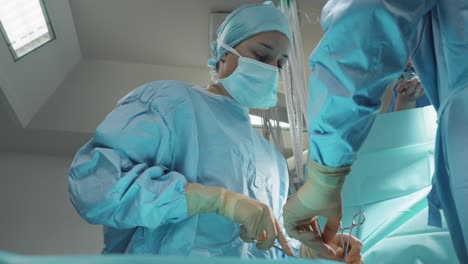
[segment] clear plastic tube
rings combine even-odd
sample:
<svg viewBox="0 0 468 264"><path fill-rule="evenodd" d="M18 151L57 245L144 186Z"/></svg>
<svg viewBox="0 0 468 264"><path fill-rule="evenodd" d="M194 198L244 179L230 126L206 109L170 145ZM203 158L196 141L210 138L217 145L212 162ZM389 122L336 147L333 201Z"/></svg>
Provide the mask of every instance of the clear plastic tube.
<svg viewBox="0 0 468 264"><path fill-rule="evenodd" d="M295 175L290 175L290 190L292 194L304 183L303 157L303 142L304 120L307 122L308 87L307 87L303 48L299 22L297 6L295 0L279 0L279 7L287 16L290 24L291 38L291 50L288 63L284 66L283 78L288 118L290 125L290 130L292 141L293 154L295 162Z"/></svg>
<svg viewBox="0 0 468 264"><path fill-rule="evenodd" d="M284 147L284 143L281 130L280 123L278 107L277 106L264 111L262 115L262 129L263 135L267 140L271 140L278 152L285 156Z"/></svg>

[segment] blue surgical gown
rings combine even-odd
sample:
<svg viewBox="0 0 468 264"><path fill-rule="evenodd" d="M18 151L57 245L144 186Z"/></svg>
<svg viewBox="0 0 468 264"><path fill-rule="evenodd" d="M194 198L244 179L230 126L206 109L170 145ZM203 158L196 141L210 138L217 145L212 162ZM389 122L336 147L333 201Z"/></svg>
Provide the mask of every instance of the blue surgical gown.
<svg viewBox="0 0 468 264"><path fill-rule="evenodd" d="M440 225L439 208L443 209L459 260L468 263L468 206L466 199L468 195L468 63L468 2L464 0L411 0L352 0L348 1L331 0L323 7L321 20L324 36L310 57L309 62L311 69L309 88L308 122L310 138L309 142L310 154L319 163L334 167L352 164L356 158L356 154L366 137L381 106L380 99L386 87L402 73L408 57L412 60L431 103L438 112L438 131L435 158L436 164L433 188L429 196L429 220L431 224Z"/></svg>
<svg viewBox="0 0 468 264"><path fill-rule="evenodd" d="M254 244L245 243L239 239L239 225L213 213L202 214L188 217L184 192L186 183L198 183L211 186L218 186L249 196L270 206L279 220L282 213L282 206L287 198L288 182L286 161L251 125L247 109L242 107L230 98L211 93L202 88L176 81L157 81L142 86L121 100L118 105L97 128L94 137L77 152L69 171L69 191L72 202L80 215L90 223L104 225L104 253L124 253L170 255L235 256L247 258L275 258L280 256L275 250L257 250Z"/></svg>

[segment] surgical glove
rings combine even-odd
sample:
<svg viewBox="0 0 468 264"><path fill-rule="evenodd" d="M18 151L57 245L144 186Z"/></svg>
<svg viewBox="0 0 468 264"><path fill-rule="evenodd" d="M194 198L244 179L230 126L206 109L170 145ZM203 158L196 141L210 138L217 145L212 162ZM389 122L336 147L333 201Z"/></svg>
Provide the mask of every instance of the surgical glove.
<svg viewBox="0 0 468 264"><path fill-rule="evenodd" d="M398 93L395 105L394 111L398 111L415 108L417 104L417 100L424 95L424 90L421 83L417 77L414 77L414 80L411 81L401 80L399 84L396 89Z"/></svg>
<svg viewBox="0 0 468 264"><path fill-rule="evenodd" d="M361 252L362 248L362 243L355 237L351 235L347 234L337 234L333 239L330 244L336 253L337 254L333 257L328 258L336 261L345 261L346 263L359 264L363 263ZM313 249L301 243L300 252L300 258L320 258L319 254ZM344 255L345 250L343 247L341 237L343 236L344 241L350 239L348 251L346 258Z"/></svg>
<svg viewBox="0 0 468 264"><path fill-rule="evenodd" d="M238 193L232 192L220 187L214 187L197 184L187 184L186 189L186 196L188 212L189 216L205 213L213 212L241 225L240 237L243 241L249 243L257 240L257 248L265 250L270 249L277 237L283 250L288 254L293 255L292 249L289 245L271 208L267 205L257 201L249 197Z"/></svg>
<svg viewBox="0 0 468 264"><path fill-rule="evenodd" d="M342 209L341 190L344 183L345 177L350 171L350 166L338 168L334 168L321 165L309 158L306 175L306 180L303 186L288 200L283 209L283 216L285 228L289 235L315 250L324 257L328 256L332 256L336 253L322 242L328 243L333 239L339 229L342 216ZM321 238L319 230L310 231L303 228L304 225L309 226L316 222L317 216L325 216L327 220L324 231Z"/></svg>

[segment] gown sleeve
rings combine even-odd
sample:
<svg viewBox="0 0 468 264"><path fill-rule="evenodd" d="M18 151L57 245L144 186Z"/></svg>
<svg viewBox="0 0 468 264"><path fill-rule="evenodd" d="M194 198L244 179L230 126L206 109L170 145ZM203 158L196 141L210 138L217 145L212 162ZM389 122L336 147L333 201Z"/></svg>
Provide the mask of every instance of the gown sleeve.
<svg viewBox="0 0 468 264"><path fill-rule="evenodd" d="M174 134L168 126L163 115L137 96L129 96L114 109L97 128L93 138L78 151L70 167L68 177L70 199L78 212L89 223L103 225L121 229L126 229L138 226L153 228L169 223L178 222L188 217L186 204L185 193L186 178L181 174L170 169L174 152Z"/></svg>
<svg viewBox="0 0 468 264"><path fill-rule="evenodd" d="M430 9L436 1L417 1L395 0L381 1L367 0L343 1L329 0L322 11L322 25L324 36L310 57L309 62L311 69L309 88L308 121L309 127L309 153L314 160L323 165L338 167L350 165L355 161L357 152L367 136L381 105L380 99L389 83L399 77L409 56L409 51L416 39L417 24Z"/></svg>

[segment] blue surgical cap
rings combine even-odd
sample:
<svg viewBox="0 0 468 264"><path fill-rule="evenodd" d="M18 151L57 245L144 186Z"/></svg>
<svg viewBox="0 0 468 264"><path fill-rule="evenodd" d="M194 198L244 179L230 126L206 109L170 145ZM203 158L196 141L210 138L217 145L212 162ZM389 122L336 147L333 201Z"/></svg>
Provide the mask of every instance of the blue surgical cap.
<svg viewBox="0 0 468 264"><path fill-rule="evenodd" d="M291 37L288 19L285 14L275 7L271 1L267 1L262 4L254 4L244 5L232 12L222 23L217 32L217 39L220 40L229 46L234 47L244 40L259 33L270 31L277 31L283 33L291 41ZM215 67L217 63L226 52L226 50L218 45L217 40L215 40L210 45L212 56L208 61L208 66Z"/></svg>

